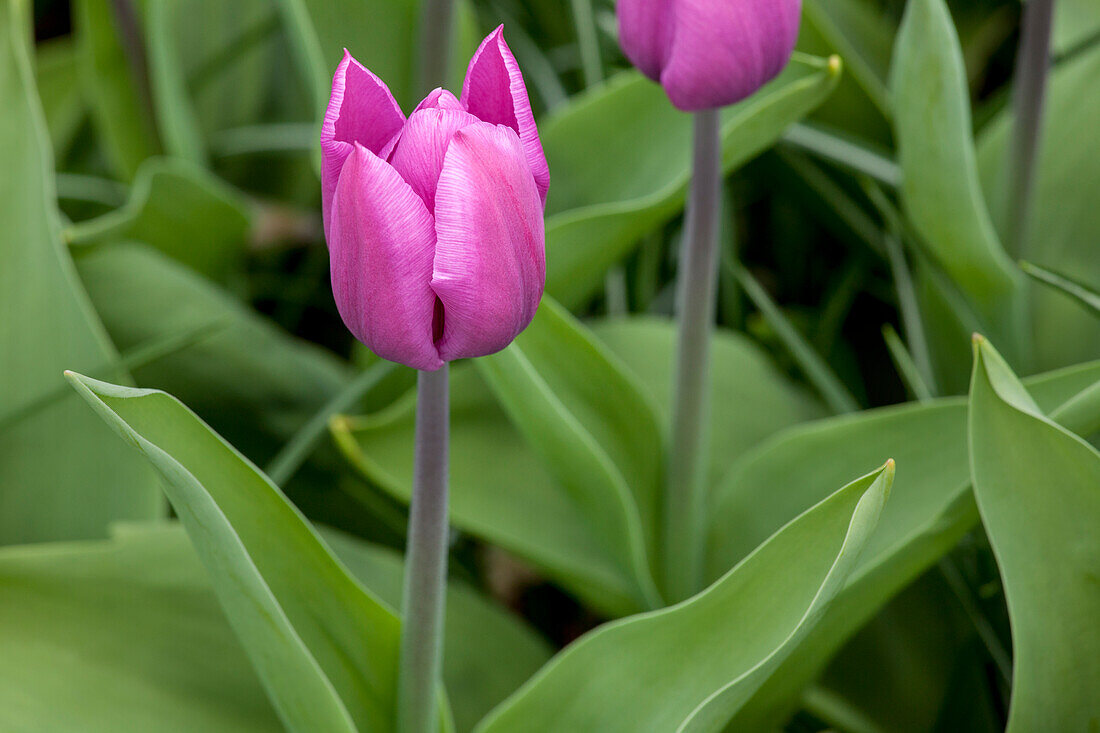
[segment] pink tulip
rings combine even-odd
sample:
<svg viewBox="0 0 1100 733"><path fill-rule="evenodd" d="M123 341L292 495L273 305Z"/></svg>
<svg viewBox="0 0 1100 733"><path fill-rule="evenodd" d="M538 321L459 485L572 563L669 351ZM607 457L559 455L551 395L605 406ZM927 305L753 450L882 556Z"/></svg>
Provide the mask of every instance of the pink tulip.
<svg viewBox="0 0 1100 733"><path fill-rule="evenodd" d="M674 105L685 111L695 111L731 105L749 96L779 73L788 62L798 36L801 0L618 0L617 10L622 48L629 59L650 78L661 83Z"/></svg>
<svg viewBox="0 0 1100 733"><path fill-rule="evenodd" d="M379 356L422 370L438 370L447 361L490 354L505 348L531 322L543 293L545 274L543 209L549 182L548 169L520 69L498 28L484 40L470 62L460 99L440 88L428 95L407 119L384 83L346 52L336 72L321 135L323 156L322 183L324 227L330 253L333 292L341 316L353 334Z"/></svg>

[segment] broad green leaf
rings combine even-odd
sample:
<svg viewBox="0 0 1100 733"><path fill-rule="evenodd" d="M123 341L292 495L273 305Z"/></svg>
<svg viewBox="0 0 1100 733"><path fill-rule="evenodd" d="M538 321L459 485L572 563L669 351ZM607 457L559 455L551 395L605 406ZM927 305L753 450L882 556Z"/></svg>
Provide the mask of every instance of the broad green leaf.
<svg viewBox="0 0 1100 733"><path fill-rule="evenodd" d="M547 291L567 306L577 306L599 289L605 271L632 251L641 236L675 216L682 209L690 175L691 117L672 108L660 87L635 72L625 72L580 97L541 124L540 134L553 175L547 210ZM839 58L793 61L780 77L746 100L723 111L723 170L729 173L775 143L787 128L827 98L840 76Z"/></svg>
<svg viewBox="0 0 1100 733"><path fill-rule="evenodd" d="M1052 68L1048 89L1046 112L1025 246L1026 259L1040 266L1070 275L1095 290L1100 288L1100 259L1096 255L1096 243L1100 241L1100 169L1092 162L1100 156L1100 142L1094 132L1100 124L1100 45ZM1041 287L1031 289L1036 368L1048 369L1100 357L1100 322L1069 298ZM984 128L978 147L984 189L996 221L1002 221L1006 199L1004 184L1009 156L1012 122L1011 114L1006 111Z"/></svg>
<svg viewBox="0 0 1100 733"><path fill-rule="evenodd" d="M182 532L162 532L119 536L110 540L30 545L0 549L0 659L0 729L13 732L78 731L85 733L116 733L127 729L170 733L277 733L283 729L211 590L205 572Z"/></svg>
<svg viewBox="0 0 1100 733"><path fill-rule="evenodd" d="M1059 0L1055 4L1055 9L1052 44L1054 53L1061 54L1069 52L1092 40L1100 33L1100 6L1092 0Z"/></svg>
<svg viewBox="0 0 1100 733"><path fill-rule="evenodd" d="M603 527L593 524L567 489L555 480L549 470L512 425L475 368L452 368L451 393L450 522L523 558L602 613L615 616L633 613L645 608L638 598L637 579L609 550ZM338 445L364 477L406 503L411 495L414 448L415 392L411 392L388 409L370 416L333 419L332 430Z"/></svg>
<svg viewBox="0 0 1100 733"><path fill-rule="evenodd" d="M712 345L711 392L714 396L710 406L710 480L714 484L723 476L733 460L766 438L787 427L824 416L826 412L813 397L787 380L753 342L734 332L721 330L715 333ZM662 426L670 424L672 377L676 344L676 326L672 320L650 316L636 316L631 318L597 321L589 324L596 335L628 368L654 403Z"/></svg>
<svg viewBox="0 0 1100 733"><path fill-rule="evenodd" d="M154 158L145 162L137 172L128 203L122 208L71 227L66 233L67 239L74 245L102 244L122 240L141 241L212 279L223 282L242 265L250 226L250 213L241 194L201 167L180 159Z"/></svg>
<svg viewBox="0 0 1100 733"><path fill-rule="evenodd" d="M115 4L98 0L75 0L72 7L73 23L80 54L79 64L83 83L92 111L93 120L115 173L122 180L132 179L143 160L161 151L147 88L138 74L133 56L138 49L144 55L143 39L124 37L119 31L119 24L114 12ZM141 9L138 3L127 3L140 15ZM140 29L141 20L139 16L136 27Z"/></svg>
<svg viewBox="0 0 1100 733"><path fill-rule="evenodd" d="M315 346L293 338L202 278L157 252L132 244L114 244L96 248L77 260L78 271L109 333L122 350L130 350L170 333L185 333L218 323L217 332L192 347L134 370L137 383L161 388L176 395L253 460L262 463L270 459L282 444L351 380L351 372L333 356Z"/></svg>
<svg viewBox="0 0 1100 733"><path fill-rule="evenodd" d="M41 100L55 156L63 160L87 113L83 91L80 86L77 50L71 38L61 38L38 44L36 51L35 72L37 89Z"/></svg>
<svg viewBox="0 0 1100 733"><path fill-rule="evenodd" d="M166 731L279 731L283 729L213 593L208 575L181 527L176 522L117 524L109 541L39 545L0 549L0 652L4 658L22 661L0 669L0 727L8 731L79 730L94 733L132 729ZM444 676L455 695L457 730L466 731L549 659L549 647L517 619L457 580L449 581ZM398 554L329 529L322 534L357 579L391 605L400 604L403 567Z"/></svg>
<svg viewBox="0 0 1100 733"><path fill-rule="evenodd" d="M844 589L808 640L761 690L736 721L748 731L780 722L791 710L801 689L816 677L838 648L894 595L953 547L959 538L975 525L978 518L969 487L969 470L966 449L966 404L962 398L953 398L874 410L797 426L762 445L738 461L714 493L708 549L708 572L711 579L719 576L782 525L824 497L848 471L874 465L885 455L893 456L900 466L911 467L899 476L876 533ZM1091 392L1100 378L1100 361L1029 379L1033 392L1047 409L1073 405L1077 393ZM1083 410L1058 410L1057 414L1069 424L1081 425L1100 416L1100 404L1094 401Z"/></svg>
<svg viewBox="0 0 1100 733"><path fill-rule="evenodd" d="M69 367L93 370L109 368L119 357L89 303L61 240L47 130L34 89L26 26L18 19L19 3L3 0L0 4L0 177L0 263L0 411L0 420L23 410L62 385L61 371ZM79 402L70 397L26 414L0 431L0 544L103 536L110 521L158 517L165 508L148 469L123 450Z"/></svg>
<svg viewBox="0 0 1100 733"><path fill-rule="evenodd" d="M1021 262L1021 269L1034 280L1042 283L1075 300L1095 316L1100 316L1100 295L1089 287L1068 276L1053 271L1027 262Z"/></svg>
<svg viewBox="0 0 1100 733"><path fill-rule="evenodd" d="M477 728L485 733L555 731L715 731L720 729L809 632L846 579L874 528L891 487L893 463L848 485L783 528L735 568L701 594L673 607L607 624L573 643Z"/></svg>
<svg viewBox="0 0 1100 733"><path fill-rule="evenodd" d="M451 578L448 582L444 645L443 678L453 710L456 730L460 733L471 730L483 716L531 677L551 656L550 647L517 617L490 601L463 582ZM326 530L323 535L334 551L365 586L394 608L401 606L404 572L402 557L390 549L368 544L342 533Z"/></svg>
<svg viewBox="0 0 1100 733"><path fill-rule="evenodd" d="M161 476L164 489L208 572L219 600L286 726L295 731L392 730L400 620L390 609L359 585L299 512L263 474L177 400L163 392L121 387L69 373L74 388L117 433L146 457Z"/></svg>
<svg viewBox="0 0 1100 733"><path fill-rule="evenodd" d="M901 192L906 212L937 262L987 319L1004 330L1015 327L1013 299L1020 289L1020 279L1000 244L981 193L975 159L967 85L958 38L944 0L909 0L895 48L890 87L893 95L894 121L900 163L904 176Z"/></svg>
<svg viewBox="0 0 1100 733"><path fill-rule="evenodd" d="M1100 574L1100 535L1100 454L1091 445L1045 416L1028 391L987 341L975 338L975 365L969 405L970 461L975 497L1002 576L1013 636L1013 679L1007 730L1011 733L1044 730L1090 730L1100 726L1100 701L1095 694L1100 687Z"/></svg>
<svg viewBox="0 0 1100 733"><path fill-rule="evenodd" d="M658 542L663 443L655 412L634 380L620 367L616 359L551 298L544 299L531 325L506 350L474 362L513 424L576 505L589 525L607 542L607 552L618 560L624 572L637 578L639 604L655 607L661 605L651 571Z"/></svg>
<svg viewBox="0 0 1100 733"><path fill-rule="evenodd" d="M327 104L334 72L346 48L365 66L384 80L406 112L411 112L422 95L416 95L415 65L419 56L418 46L421 0L277 0L289 36L307 83L313 92L315 111L319 120ZM465 2L458 2L456 9L456 37L453 47L449 88L456 91L462 89L462 80L468 61L480 41L472 8Z"/></svg>

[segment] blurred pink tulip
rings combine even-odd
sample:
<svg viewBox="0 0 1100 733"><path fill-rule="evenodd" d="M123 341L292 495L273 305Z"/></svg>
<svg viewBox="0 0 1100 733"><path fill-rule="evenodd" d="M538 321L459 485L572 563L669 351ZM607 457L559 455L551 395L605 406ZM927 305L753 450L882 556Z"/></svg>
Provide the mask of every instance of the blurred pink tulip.
<svg viewBox="0 0 1100 733"><path fill-rule="evenodd" d="M323 219L330 254L333 292L341 317L354 335L380 356L421 370L437 370L450 360L491 354L505 348L532 320L544 290L545 268L543 208L549 184L549 172L520 70L499 28L485 39L470 62L460 99L440 88L428 95L407 119L383 82L346 52L336 72L321 135Z"/></svg>
<svg viewBox="0 0 1100 733"><path fill-rule="evenodd" d="M695 111L731 105L749 96L779 73L787 63L798 36L801 0L618 0L617 10L622 48L629 59L647 76L662 84L674 105L685 111Z"/></svg>

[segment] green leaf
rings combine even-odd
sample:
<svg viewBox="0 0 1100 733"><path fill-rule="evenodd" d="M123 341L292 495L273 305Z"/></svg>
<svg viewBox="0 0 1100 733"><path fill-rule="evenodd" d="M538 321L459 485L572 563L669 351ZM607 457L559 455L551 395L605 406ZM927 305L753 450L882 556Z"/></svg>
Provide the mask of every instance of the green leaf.
<svg viewBox="0 0 1100 733"><path fill-rule="evenodd" d="M594 524L512 425L475 368L452 367L451 396L450 520L454 525L520 556L602 613L614 616L625 615L642 610L637 580L609 550L603 528ZM338 445L363 477L406 503L411 495L416 393L411 392L384 411L363 417L333 419L332 430Z"/></svg>
<svg viewBox="0 0 1100 733"><path fill-rule="evenodd" d="M895 30L878 7L865 0L807 0L804 5L804 16L842 57L852 76L879 110L886 115L889 111L887 80Z"/></svg>
<svg viewBox="0 0 1100 733"><path fill-rule="evenodd" d="M893 463L850 484L785 527L711 587L691 599L667 609L607 624L572 644L478 727L479 732L536 731L718 731L802 640L840 588L873 531L893 480Z"/></svg>
<svg viewBox="0 0 1100 733"><path fill-rule="evenodd" d="M1021 262L1021 269L1030 277L1072 298L1085 307L1094 315L1100 316L1100 294L1072 278L1027 262Z"/></svg>
<svg viewBox="0 0 1100 733"><path fill-rule="evenodd" d="M395 97L406 111L411 111L419 100L414 73L418 52L421 0L277 0L286 28L307 83L313 92L315 111L319 120L328 102L333 74L346 48L365 66L386 82ZM468 62L480 41L472 8L465 2L458 2L456 10L456 33L448 89L462 89L462 80Z"/></svg>
<svg viewBox="0 0 1100 733"><path fill-rule="evenodd" d="M490 601L463 582L452 578L448 580L444 646L443 677L453 709L456 729L461 733L471 730L481 718L534 674L551 656L549 645L517 617ZM402 556L389 549L365 543L348 535L329 530L322 533L333 550L363 584L395 609L401 605L404 573Z"/></svg>
<svg viewBox="0 0 1100 733"><path fill-rule="evenodd" d="M710 408L710 481L715 484L725 473L731 462L746 451L777 432L795 424L824 416L825 410L810 395L787 380L753 342L739 334L725 330L715 331L712 344L711 393L722 397L712 401ZM677 334L675 323L668 319L651 316L635 316L630 318L598 321L589 324L596 335L626 366L656 406L661 426L670 424L672 377Z"/></svg>
<svg viewBox="0 0 1100 733"><path fill-rule="evenodd" d="M242 266L250 227L250 213L241 194L201 167L180 159L154 158L143 163L137 173L129 200L122 208L71 227L65 235L72 245L89 245L124 240L141 241L212 279L223 282Z"/></svg>
<svg viewBox="0 0 1100 733"><path fill-rule="evenodd" d="M355 581L343 564L334 557L304 517L263 474L177 400L163 392L125 388L69 373L69 380L100 416L150 461L163 480L163 486L208 573L226 614L287 727L296 731L392 730L400 623L396 615Z"/></svg>
<svg viewBox="0 0 1100 733"><path fill-rule="evenodd" d="M177 44L175 29L186 23L187 14L201 9L182 2L150 2L145 4L144 30L147 37L149 80L155 118L166 153L198 165L206 164L206 147L194 106L191 100Z"/></svg>
<svg viewBox="0 0 1100 733"><path fill-rule="evenodd" d="M802 688L815 678L838 648L892 597L955 545L979 520L969 488L969 470L966 449L966 403L961 397L873 410L797 426L755 449L737 462L715 492L712 504L708 556L708 576L717 577L790 519L822 499L849 470L873 465L888 454L908 469L899 476L875 534L844 589L808 640L761 690L736 721L746 731L780 723L791 711ZM1073 405L1075 397L1100 381L1100 361L1029 379L1033 392L1047 409ZM1100 404L1094 402L1082 411L1057 410L1061 418L1081 424L1100 416Z"/></svg>
<svg viewBox="0 0 1100 733"><path fill-rule="evenodd" d="M119 359L89 303L61 241L59 217L55 207L53 165L43 117L34 91L26 28L17 17L19 3L0 1L0 171L0 217L4 230L0 246L0 376L0 421L56 391L64 368L98 369ZM118 519L157 518L165 509L148 469L123 450L77 401L69 398L30 412L0 432L0 543L103 537L109 523Z"/></svg>
<svg viewBox="0 0 1100 733"><path fill-rule="evenodd" d="M977 173L966 78L959 42L944 0L909 0L896 44L891 79L899 160L904 176L901 192L907 214L937 262L987 319L1005 329L1015 325L1015 320L1005 318L1012 312L1012 302L1021 282L1000 244L982 197Z"/></svg>
<svg viewBox="0 0 1100 733"><path fill-rule="evenodd" d="M5 730L79 730L95 733L132 729L167 731L282 731L282 727L218 603L206 572L183 530L175 522L116 525L111 541L37 545L0 550L0 654L21 663L0 668L0 726ZM519 620L455 579L448 585L444 677L454 696L458 731L468 731L489 709L517 688L550 657L548 646ZM393 606L400 602L403 571L400 555L330 529L322 534L358 580Z"/></svg>
<svg viewBox="0 0 1100 733"><path fill-rule="evenodd" d="M1096 243L1100 241L1100 169L1092 162L1100 157L1100 142L1094 132L1100 124L1100 44L1052 68L1047 91L1046 111L1034 183L1033 200L1025 241L1028 261L1056 272L1066 273L1095 290L1100 286L1100 259L1096 255ZM1048 369L1100 357L1100 321L1064 295L1044 288L1032 288L1031 298L1036 368ZM983 130L978 149L984 189L996 221L1003 222L1007 198L1004 187L1011 142L1012 115L1006 110Z"/></svg>
<svg viewBox="0 0 1100 733"><path fill-rule="evenodd" d="M570 308L580 304L602 287L604 272L631 252L642 236L681 212L690 176L691 117L672 108L660 87L635 72L625 72L587 93L540 124L540 134L553 175L547 210L547 291ZM820 104L834 89L840 74L839 58L793 61L780 77L755 95L723 112L723 170L728 174L776 142L787 127Z"/></svg>
<svg viewBox="0 0 1100 733"><path fill-rule="evenodd" d="M531 325L507 349L474 362L517 429L577 507L585 521L605 540L607 551L637 583L637 602L644 607L662 606L651 571L658 542L663 449L662 436L655 413L638 386L608 351L550 297L544 299Z"/></svg>
<svg viewBox="0 0 1100 733"><path fill-rule="evenodd" d="M970 458L975 497L1001 573L1012 627L1014 670L1007 731L1011 733L1040 730L1090 730L1100 725L1100 704L1095 693L1100 687L1100 601L1100 539L1095 531L1100 522L1100 454L1084 440L1044 416L1036 402L987 340L975 338L975 363L969 406Z"/></svg>
<svg viewBox="0 0 1100 733"><path fill-rule="evenodd" d="M77 260L78 271L111 336L121 349L129 351L171 333L186 333L212 323L224 324L216 334L176 354L133 370L139 384L155 385L177 395L250 458L261 463L268 461L287 439L351 381L352 373L336 357L311 344L293 338L193 272L149 248L128 244L115 244L96 248Z"/></svg>
<svg viewBox="0 0 1100 733"><path fill-rule="evenodd" d="M137 52L144 58L144 44L140 38L130 40L129 48L118 30L119 26L113 10L114 4L97 0L75 0L72 7L73 23L80 55L79 63L85 91L90 103L94 122L116 176L124 180L132 179L143 160L161 151L145 79L139 77L136 72L139 64L134 58Z"/></svg>
<svg viewBox="0 0 1100 733"><path fill-rule="evenodd" d="M1067 53L1092 40L1100 33L1100 7L1092 0L1059 0L1055 5L1055 9L1052 44L1055 54Z"/></svg>
<svg viewBox="0 0 1100 733"><path fill-rule="evenodd" d="M117 536L109 541L32 545L0 549L0 654L8 663L0 666L0 728L11 731L84 731L88 733L112 733L122 730L154 730L169 733L189 733L193 731L271 733L283 730L210 588L206 575L182 533L161 531Z"/></svg>
<svg viewBox="0 0 1100 733"><path fill-rule="evenodd" d="M36 85L42 104L54 152L58 158L64 159L87 113L87 109L79 80L77 49L70 38L61 38L48 41L37 45L35 67Z"/></svg>

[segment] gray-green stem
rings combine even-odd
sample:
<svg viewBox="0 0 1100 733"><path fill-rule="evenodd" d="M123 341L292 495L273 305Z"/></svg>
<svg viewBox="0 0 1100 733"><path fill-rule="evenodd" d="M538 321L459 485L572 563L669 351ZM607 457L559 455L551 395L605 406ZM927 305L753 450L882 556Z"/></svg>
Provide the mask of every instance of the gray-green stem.
<svg viewBox="0 0 1100 733"><path fill-rule="evenodd" d="M423 0L420 22L420 54L417 78L422 97L436 88L445 85L451 55L455 9L454 0Z"/></svg>
<svg viewBox="0 0 1100 733"><path fill-rule="evenodd" d="M1026 240L1034 188L1035 170L1042 130L1047 80L1050 63L1050 43L1054 0L1029 0L1025 4L1021 36L1018 53L1014 86L1014 125L1011 152L1008 200L1006 209L1008 246L1010 254L1018 258L1027 257Z"/></svg>
<svg viewBox="0 0 1100 733"><path fill-rule="evenodd" d="M710 339L715 315L721 182L720 110L707 110L695 114L693 178L679 266L678 288L679 341L675 371L673 419L666 494L664 551L665 559L665 586L670 600L675 601L688 597L699 589L702 578L702 543L708 437L706 427L708 423Z"/></svg>
<svg viewBox="0 0 1100 733"><path fill-rule="evenodd" d="M397 708L397 730L401 733L429 733L435 730L438 719L437 690L441 675L443 625L448 539L447 509L448 501L449 399L448 366L434 372L418 372L418 382L413 487L406 555Z"/></svg>

